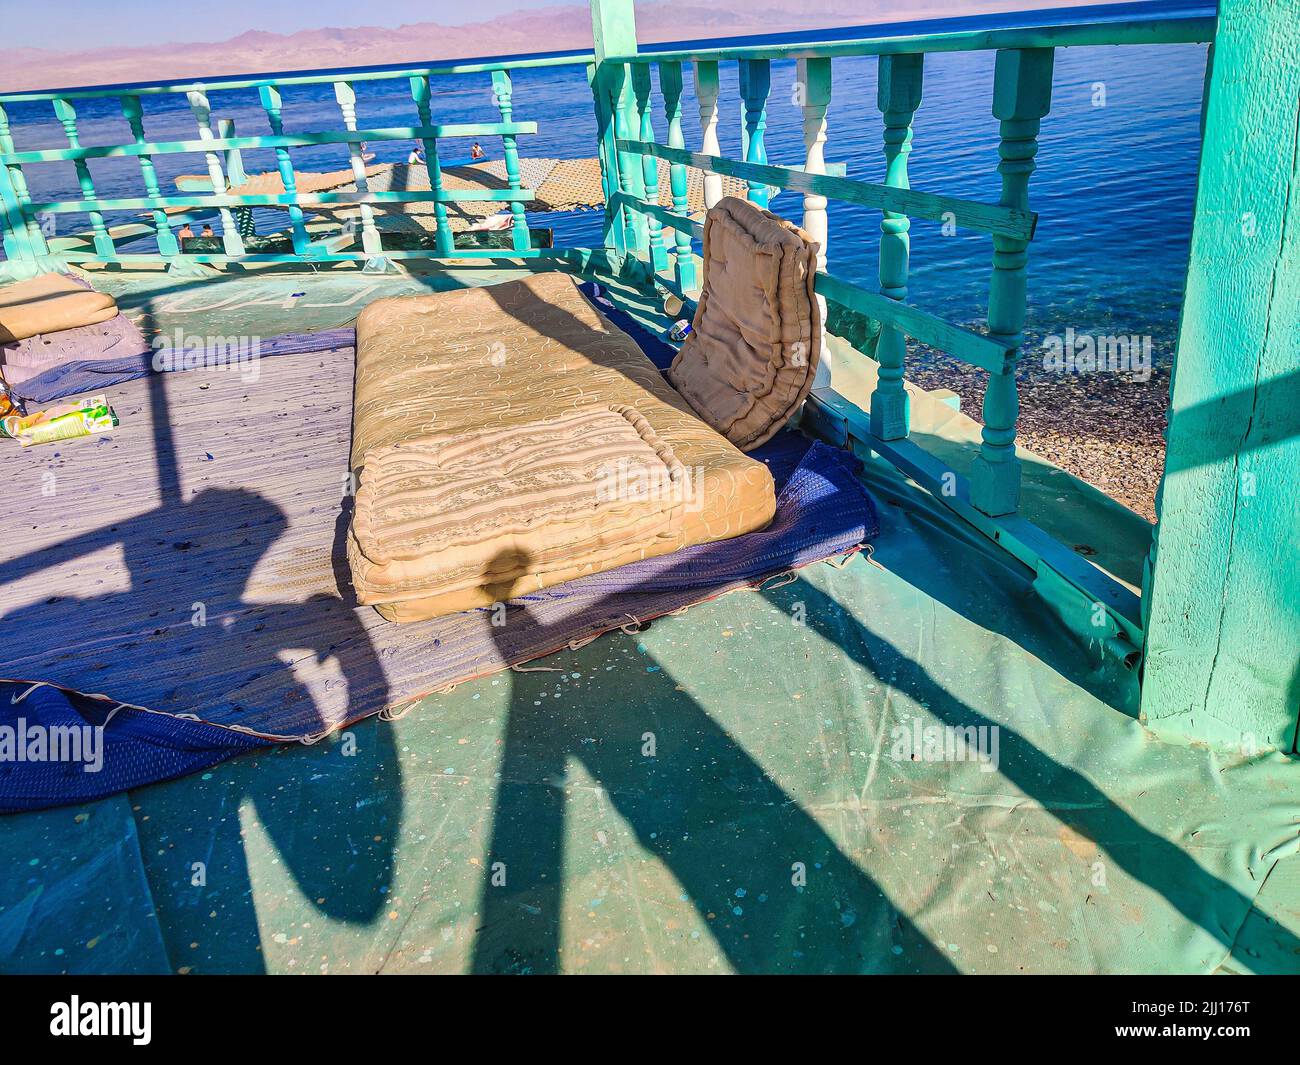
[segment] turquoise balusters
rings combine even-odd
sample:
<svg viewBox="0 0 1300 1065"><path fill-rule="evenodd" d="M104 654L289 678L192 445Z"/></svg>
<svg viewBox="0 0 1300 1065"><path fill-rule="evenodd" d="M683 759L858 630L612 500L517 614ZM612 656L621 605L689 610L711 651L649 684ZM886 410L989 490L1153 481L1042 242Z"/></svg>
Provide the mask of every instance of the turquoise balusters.
<svg viewBox="0 0 1300 1065"><path fill-rule="evenodd" d="M593 103L597 124L597 143L601 169L601 180L605 206L602 237L602 244L613 257L621 260L627 250L624 237L623 217L627 212L616 206L615 194L620 191L619 158L615 143L615 124L609 87L609 81L615 70L608 64L590 64L587 68L588 81L593 97Z"/></svg>
<svg viewBox="0 0 1300 1065"><path fill-rule="evenodd" d="M70 147L76 149L81 147L77 130L75 108L69 100L57 98L52 101L56 116L62 125ZM89 217L93 233L94 244L97 254L115 259L116 251L101 212L89 211ZM97 197L87 162L83 158L73 161L83 199L93 201Z"/></svg>
<svg viewBox="0 0 1300 1065"><path fill-rule="evenodd" d="M210 141L215 140L211 126L211 108L205 90L200 88L187 92L188 103L197 123L200 141ZM230 256L242 256L245 250L231 211L228 207L219 207L219 213L222 223L222 239L224 252ZM219 196L225 194L227 186L220 155L215 151L207 151L205 157L214 194Z"/></svg>
<svg viewBox="0 0 1300 1065"><path fill-rule="evenodd" d="M375 257L383 254L380 236L375 225L373 209L370 203L361 203L360 208L362 231L362 250L368 256ZM356 93L351 83L344 81L334 83L335 94L347 131L357 132ZM360 142L351 140L348 146L351 167L358 193L369 193L365 162Z"/></svg>
<svg viewBox="0 0 1300 1065"><path fill-rule="evenodd" d="M237 148L229 148L224 151L225 169L228 184L231 188L244 184L248 179L243 163L241 150ZM233 209L237 230L244 241L252 240L256 234L256 223L252 208L247 206L238 206ZM236 138L236 127L233 119L218 119L216 129L219 140L227 140Z"/></svg>
<svg viewBox="0 0 1300 1065"><path fill-rule="evenodd" d="M826 116L831 96L832 61L828 58L798 59L797 82L802 87L803 133L806 154L805 172L812 174L825 174L824 148L827 128ZM817 270L823 273L827 270L827 197L809 193L804 195L802 228L819 244ZM825 345L826 298L817 294L821 326L820 358L813 387L829 387L831 383L829 354Z"/></svg>
<svg viewBox="0 0 1300 1065"><path fill-rule="evenodd" d="M139 97L134 95L123 95L120 100L122 113L126 119L136 143L142 145L147 143L144 133L142 107ZM152 213L159 252L165 257L175 256L179 250L176 238L172 231L165 210L155 209ZM156 171L151 155L142 153L138 158L146 194L150 197L161 197L161 192Z"/></svg>
<svg viewBox="0 0 1300 1065"><path fill-rule="evenodd" d="M667 143L669 147L681 149L685 147L681 121L682 117L681 97L683 90L682 64L678 61L659 63L659 81L664 103L664 112L668 128ZM696 273L691 241L691 232L687 229L674 229L673 233L675 250L675 275L680 291L684 293L696 289ZM687 167L683 164L673 163L669 166L670 186L674 213L684 216L689 214Z"/></svg>
<svg viewBox="0 0 1300 1065"><path fill-rule="evenodd" d="M720 92L719 66L717 60L695 61L695 81L701 132L701 154L717 157L721 155L718 133L718 100ZM723 196L723 186L721 174L706 173L703 178L703 197L706 210L713 207Z"/></svg>
<svg viewBox="0 0 1300 1065"><path fill-rule="evenodd" d="M509 71L495 69L492 73L492 85L497 108L504 123L511 123L513 114L512 83ZM517 139L514 134L502 134L504 160L508 186L513 190L520 190L522 186ZM510 208L512 219L512 247L518 251L530 249L530 241L524 205L519 201L511 201Z"/></svg>
<svg viewBox="0 0 1300 1065"><path fill-rule="evenodd" d="M878 107L884 118L885 185L902 188L909 188L908 161L912 143L912 118L922 98L923 56L919 54L882 55L879 60ZM876 357L879 364L878 381L871 398L870 427L873 435L884 440L905 439L909 431L909 398L904 387L905 337L898 327L882 322L876 348ZM910 221L905 215L885 210L880 224L879 277L881 294L895 300L903 301L907 292L910 244Z"/></svg>
<svg viewBox="0 0 1300 1065"><path fill-rule="evenodd" d="M278 87L269 85L259 86L259 95L273 135L279 137L284 135L282 96ZM310 241L305 226L304 214L300 206L295 202L288 205L291 234L295 254L301 256L309 254ZM277 169L286 193L292 197L297 197L296 178L289 150L286 146L276 148Z"/></svg>
<svg viewBox="0 0 1300 1065"><path fill-rule="evenodd" d="M426 76L412 76L409 80L412 97L416 105L420 124L424 127L432 127L430 78ZM445 204L439 200L434 201L435 224L435 248L439 256L450 256L454 249L454 237L450 228ZM436 138L422 138L426 168L431 190L439 198L444 192Z"/></svg>
<svg viewBox="0 0 1300 1065"><path fill-rule="evenodd" d="M1051 48L998 50L995 63L993 113L1000 121L999 170L1001 178L1001 205L1028 210L1028 182L1034 170L1040 120L1049 112L1054 53ZM1016 421L1019 407L1014 361L1005 372L991 374L984 398L981 452L971 467L971 503L979 510L994 517L1017 511L1020 486L1020 464L1015 454ZM1027 241L995 234L988 317L989 335L1014 349L1021 344L1026 305Z"/></svg>
<svg viewBox="0 0 1300 1065"><path fill-rule="evenodd" d="M651 87L651 71L648 63L637 63L632 66L632 84L638 121L638 139L644 142L654 142L655 138L652 120ZM646 221L650 260L655 274L666 270L668 265L661 222L653 216L647 216ZM646 154L641 157L644 191L644 202L657 206L659 202L658 173L658 161L656 157Z"/></svg>
<svg viewBox="0 0 1300 1065"><path fill-rule="evenodd" d="M616 140L632 139L630 132L632 95L629 84L630 78L625 65L607 65L609 76L610 105L613 116ZM620 193L639 200L644 194L644 176L639 160L634 154L620 151L617 156ZM647 230L644 217L638 212L622 209L625 244L629 252L645 250L647 242Z"/></svg>
<svg viewBox="0 0 1300 1065"><path fill-rule="evenodd" d="M21 166L7 163L4 168L5 174L4 205L9 221L6 251L11 247L18 253L12 257L33 257L48 253L48 247L38 222L24 211L32 203ZM0 105L0 152L11 153L15 151L15 146L5 109Z"/></svg>
<svg viewBox="0 0 1300 1065"><path fill-rule="evenodd" d="M770 63L767 59L740 60L740 93L743 100L745 141L744 160L751 163L767 164L767 155L765 145L766 103L770 90ZM748 181L748 200L762 208L767 208L770 198L770 189L760 182Z"/></svg>

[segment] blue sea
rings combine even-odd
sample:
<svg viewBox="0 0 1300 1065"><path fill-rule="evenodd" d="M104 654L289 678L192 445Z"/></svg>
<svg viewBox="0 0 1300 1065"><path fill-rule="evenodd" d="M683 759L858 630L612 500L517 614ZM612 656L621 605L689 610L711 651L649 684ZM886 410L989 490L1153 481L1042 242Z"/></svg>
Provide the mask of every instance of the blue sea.
<svg viewBox="0 0 1300 1065"><path fill-rule="evenodd" d="M1041 215L1030 255L1028 330L1034 333L1150 334L1158 364L1171 357L1188 253L1199 146L1199 116L1207 49L1200 45L1058 48L1051 112L1043 122L1030 205ZM934 54L927 57L923 101L915 117L910 170L914 189L997 202L997 122L991 115L992 52ZM985 313L992 241L981 234L944 235L938 223L913 220L910 301L961 323L979 323ZM595 129L584 67L521 69L514 76L515 119L537 121L539 133L521 140L522 155L544 157L594 156ZM882 122L876 104L877 59L835 59L826 159L845 164L849 177L879 181L883 175ZM879 213L833 202L829 217L829 269L848 280L875 284ZM794 103L795 63L773 62L766 145L772 163L803 163L801 113ZM497 119L487 74L436 79L432 113L436 123ZM356 83L360 128L414 125L417 121L406 80ZM285 128L290 133L342 128L330 87L289 87L283 91ZM874 26L875 35L1076 21L1078 10ZM8 105L18 150L67 146L48 103ZM193 139L195 124L182 95L144 97L146 135L154 141ZM78 101L78 124L83 145L120 143L131 139L115 99ZM271 133L254 90L211 90L213 115L234 119L240 136ZM130 158L90 161L99 196L143 196L138 161ZM25 167L34 201L80 197L75 171L69 162ZM557 245L599 245L599 212L533 215L532 224L554 226ZM736 63L722 64L722 143L724 154L738 156L741 122ZM340 145L293 149L297 170L337 170L348 166L347 150ZM201 155L171 155L154 159L165 191L178 174L206 172ZM1112 6L1105 13L1208 13L1204 5L1163 2ZM683 124L688 148L700 146L689 66ZM410 143L372 142L378 162L405 162ZM867 36L858 28L764 37L768 41ZM787 193L773 200L773 209L798 220L802 211L800 195ZM248 172L275 169L273 151L244 152ZM445 161L466 160L469 144L440 144ZM278 212L259 212L263 229L284 221ZM86 219L63 214L59 226L82 228ZM664 122L656 116L656 137L665 139Z"/></svg>

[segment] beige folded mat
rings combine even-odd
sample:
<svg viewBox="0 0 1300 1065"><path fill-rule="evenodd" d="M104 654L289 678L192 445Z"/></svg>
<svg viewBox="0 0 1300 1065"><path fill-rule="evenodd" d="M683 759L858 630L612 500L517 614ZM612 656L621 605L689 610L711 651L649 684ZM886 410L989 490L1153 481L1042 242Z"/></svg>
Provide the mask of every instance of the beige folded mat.
<svg viewBox="0 0 1300 1065"><path fill-rule="evenodd" d="M42 334L101 323L114 317L118 314L114 298L82 286L64 274L50 272L28 280L0 286L0 344L8 344Z"/></svg>
<svg viewBox="0 0 1300 1065"><path fill-rule="evenodd" d="M795 413L810 391L820 357L821 327L819 308L813 293L818 247L799 227L744 200L726 196L707 213L703 236L704 282L691 332L668 372L670 381L700 416L742 450L752 450L769 440Z"/></svg>
<svg viewBox="0 0 1300 1065"><path fill-rule="evenodd" d="M771 474L699 420L627 335L599 315L565 273L547 273L500 285L376 301L359 317L351 466L360 472L347 553L358 598L391 620L412 621L477 607L698 543L729 538L767 525L776 509Z"/></svg>

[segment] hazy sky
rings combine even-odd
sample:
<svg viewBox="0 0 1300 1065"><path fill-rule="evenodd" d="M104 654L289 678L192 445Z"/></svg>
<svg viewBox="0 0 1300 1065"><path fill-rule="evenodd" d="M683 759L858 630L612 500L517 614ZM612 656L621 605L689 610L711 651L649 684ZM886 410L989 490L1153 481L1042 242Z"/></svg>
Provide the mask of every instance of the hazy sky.
<svg viewBox="0 0 1300 1065"><path fill-rule="evenodd" d="M569 4L576 0L386 0L371 4L350 0L221 0L214 4L199 5L179 0L56 0L57 18L51 18L52 7L30 0L0 0L0 20L6 47L38 47L64 51L87 48L182 41L222 41L251 29L284 33L310 28L368 25L391 27L418 22L434 22L451 25L484 20L514 10Z"/></svg>

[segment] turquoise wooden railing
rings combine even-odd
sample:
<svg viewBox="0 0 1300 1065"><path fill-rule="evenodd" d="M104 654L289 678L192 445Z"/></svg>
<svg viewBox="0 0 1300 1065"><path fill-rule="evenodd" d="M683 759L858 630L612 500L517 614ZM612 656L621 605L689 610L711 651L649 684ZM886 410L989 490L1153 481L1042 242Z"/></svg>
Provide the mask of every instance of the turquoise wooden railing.
<svg viewBox="0 0 1300 1065"><path fill-rule="evenodd" d="M549 254L530 247L524 207L534 193L521 185L518 139L536 131L535 122L516 120L511 68L566 65L585 70L591 89L606 208L602 249L557 249L560 256L604 255L610 264L638 269L684 297L697 290L700 220L688 213L688 167L702 171L705 206L720 200L724 175L744 181L749 199L763 206L781 189L802 193L802 224L823 245L815 287L818 299L872 323L861 345L879 364L878 381L865 412L832 390L823 375L805 414L809 425L843 441L855 440L888 459L1037 573L1066 609L1088 617L1078 628L1098 635L1097 607L1106 619L1100 635L1126 661L1142 640L1140 603L1128 589L1018 516L1020 465L1016 455L1016 368L1025 313L1028 250L1038 220L1028 201L1040 122L1049 112L1054 51L1057 47L1204 42L1214 35L1213 17L1169 18L843 41L638 52L631 0L592 0L595 52L556 58L181 84L0 96L0 215L8 257L36 259L50 252L36 219L45 211L87 214L91 230L79 248L59 250L66 261L132 264L137 261L280 262L501 257L501 250L456 248L446 217L447 203L488 199L510 205L511 256L532 257ZM928 54L972 50L995 50L991 117L998 122L1001 194L992 204L910 188L908 169ZM905 372L909 336L988 373L981 447L967 480L911 441ZM938 310L907 303L911 218L940 221L990 236L989 328L982 332L946 320ZM824 155L836 57L878 56L878 108L884 120L882 180L853 180L830 171ZM832 200L881 212L878 279L871 288L826 272L827 209ZM505 189L460 191L443 187L438 142L454 137L501 137L507 177ZM805 154L783 165L769 159L766 133L771 61L797 59ZM429 175L429 191L370 192L360 144L386 140L422 141ZM436 79L451 74L488 74L499 121L444 126L431 121ZM305 193L296 185L292 149L324 144L345 145L358 191ZM408 81L414 126L359 129L355 84L385 79ZM435 247L410 250L386 247L373 215L377 204L433 203ZM50 102L67 136L67 148L17 149L3 107L16 100ZM285 134L286 97L296 86L332 85L343 129ZM143 124L141 98L155 93L184 93L198 130L190 141L150 142ZM256 90L272 135L243 138L213 124L208 93L215 90ZM110 146L82 147L75 120L77 99L118 96L130 138ZM168 209L194 207L222 212L222 253L184 254L166 226ZM257 253L247 250L233 214L258 206L285 208L293 252ZM283 194L230 194L227 179L240 150L274 148ZM177 152L203 156L214 193L163 195L155 169L155 157ZM97 196L86 161L116 156L138 157L145 196L112 199ZM310 238L304 219L313 207L343 204L359 206L360 248ZM719 144L720 63L739 65L741 158L725 158ZM33 202L23 168L57 162L74 164L81 199ZM157 253L125 254L104 214L131 210L153 222L127 227L129 236L157 229ZM683 114L686 65L690 64L698 109L699 151L687 148ZM660 204L659 161L667 162L670 208Z"/></svg>
<svg viewBox="0 0 1300 1065"><path fill-rule="evenodd" d="M447 204L470 201L505 202L511 211L511 253L524 258L549 254L531 247L524 206L535 196L521 181L519 139L538 131L535 120L517 120L511 70L552 66L573 68L577 77L594 59L584 53L504 63L465 63L404 69L312 73L270 78L213 78L201 83L188 82L0 95L0 233L7 258L16 262L55 259L71 263L142 264L154 262L180 263L380 261L393 258L500 257L498 249L457 248L447 220ZM452 190L443 187L439 141L500 137L507 179L505 188ZM361 145L381 141L417 141L423 145L430 190L370 191ZM434 123L432 103L439 77L487 74L498 120L450 124ZM340 145L347 153L357 191L303 192L297 186L291 150L320 145ZM376 205L432 203L434 207L434 248L416 249L386 246L375 216ZM381 81L409 83L413 126L361 128L357 113L357 84ZM67 138L67 147L23 149L16 146L7 111L16 103L49 103ZM332 86L341 128L286 134L285 114L292 109L292 93L311 86ZM195 119L196 133L191 140L149 141L143 99L162 95L182 95ZM182 209L216 211L221 219L221 252L186 253L177 243L167 212ZM78 100L117 98L123 117L122 140L110 145L82 146L77 121ZM272 133L268 136L236 136L229 120L214 121L210 93L255 92ZM240 220L255 206L285 209L292 251L250 252ZM144 195L133 197L98 196L88 161L132 156L139 160ZM202 156L212 192L166 194L160 186L155 159L170 155ZM355 204L359 214L359 249L328 238L312 240L305 221L312 208ZM230 186L240 181L239 152L273 148L284 193L231 193ZM25 171L33 166L72 163L81 195L79 199L33 201ZM89 239L50 246L38 221L45 214L86 215L90 223ZM157 251L127 253L119 246L155 234ZM129 224L110 226L105 215L125 211L137 217Z"/></svg>

